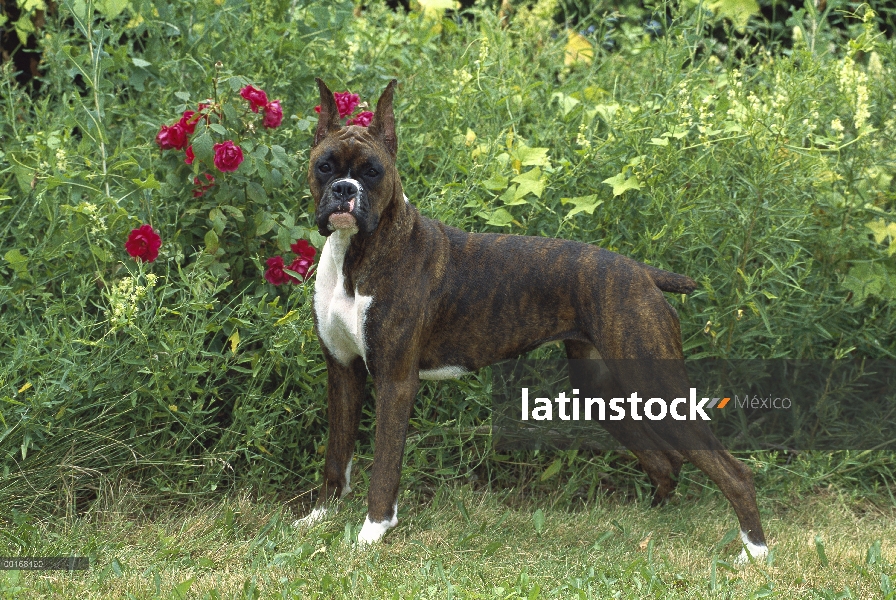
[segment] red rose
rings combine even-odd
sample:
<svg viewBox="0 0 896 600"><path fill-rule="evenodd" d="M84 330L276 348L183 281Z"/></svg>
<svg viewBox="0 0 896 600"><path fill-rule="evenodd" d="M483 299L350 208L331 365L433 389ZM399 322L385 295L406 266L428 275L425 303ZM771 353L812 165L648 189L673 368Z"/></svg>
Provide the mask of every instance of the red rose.
<svg viewBox="0 0 896 600"><path fill-rule="evenodd" d="M312 260L306 258L298 257L287 267L291 271L299 274L302 280L306 280L308 278L312 265ZM291 281L298 283L298 280L290 276Z"/></svg>
<svg viewBox="0 0 896 600"><path fill-rule="evenodd" d="M240 90L240 94L242 97L250 102L250 108L253 112L257 113L259 109L268 104L268 100L265 92L250 85L248 85Z"/></svg>
<svg viewBox="0 0 896 600"><path fill-rule="evenodd" d="M334 93L334 98L336 103L340 118L346 117L352 114L352 113L360 102L360 98L358 94L353 94L347 91L340 93L338 92Z"/></svg>
<svg viewBox="0 0 896 600"><path fill-rule="evenodd" d="M299 256L298 257L313 261L317 251L313 246L311 246L307 240L301 239L293 243L290 247L293 253Z"/></svg>
<svg viewBox="0 0 896 600"><path fill-rule="evenodd" d="M171 126L162 125L156 137L156 141L161 150L174 149L184 149L187 145L187 134L179 122Z"/></svg>
<svg viewBox="0 0 896 600"><path fill-rule="evenodd" d="M183 113L182 117L178 123L188 136L194 133L199 117L195 117L196 113L195 111L188 110Z"/></svg>
<svg viewBox="0 0 896 600"><path fill-rule="evenodd" d="M237 170L239 166L243 161L243 154L241 148L228 139L227 141L220 143L214 145L214 164L221 172L232 172Z"/></svg>
<svg viewBox="0 0 896 600"><path fill-rule="evenodd" d="M351 119L347 124L350 125L356 125L364 127L368 127L370 124L375 113L369 111L365 111L360 113Z"/></svg>
<svg viewBox="0 0 896 600"><path fill-rule="evenodd" d="M264 112L263 126L267 128L276 128L281 124L283 117L283 112L278 99L265 105Z"/></svg>
<svg viewBox="0 0 896 600"><path fill-rule="evenodd" d="M186 148L186 157L184 162L188 165L194 164L195 156L192 148L192 144Z"/></svg>
<svg viewBox="0 0 896 600"><path fill-rule="evenodd" d="M125 248L129 255L137 259L148 262L152 262L157 258L159 249L161 245L161 238L153 229L150 225L146 224L136 229L132 230L125 244Z"/></svg>
<svg viewBox="0 0 896 600"><path fill-rule="evenodd" d="M266 264L268 267L264 274L265 279L270 283L276 286L282 285L289 282L292 278L283 271L284 267L284 262L282 256L277 256L267 259Z"/></svg>
<svg viewBox="0 0 896 600"><path fill-rule="evenodd" d="M318 105L314 107L314 109L316 113L320 113L321 111L321 107L322 106Z"/></svg>

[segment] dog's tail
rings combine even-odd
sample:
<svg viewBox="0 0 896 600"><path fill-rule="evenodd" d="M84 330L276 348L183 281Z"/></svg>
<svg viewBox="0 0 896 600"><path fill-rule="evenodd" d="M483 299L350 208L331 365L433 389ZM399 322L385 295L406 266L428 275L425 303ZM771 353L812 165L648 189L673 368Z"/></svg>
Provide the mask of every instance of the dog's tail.
<svg viewBox="0 0 896 600"><path fill-rule="evenodd" d="M697 287L697 283L689 277L668 271L645 265L650 276L658 288L665 292L688 294L694 291Z"/></svg>

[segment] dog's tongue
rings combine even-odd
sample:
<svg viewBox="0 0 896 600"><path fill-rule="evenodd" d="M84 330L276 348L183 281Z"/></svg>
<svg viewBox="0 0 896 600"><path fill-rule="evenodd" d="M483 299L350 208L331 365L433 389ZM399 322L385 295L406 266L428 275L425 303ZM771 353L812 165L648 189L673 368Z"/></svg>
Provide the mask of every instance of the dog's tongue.
<svg viewBox="0 0 896 600"><path fill-rule="evenodd" d="M349 202L348 212L337 212L330 215L329 219L329 223L333 229L342 229L357 228L357 222L355 218L351 213L355 206L355 200L353 199Z"/></svg>

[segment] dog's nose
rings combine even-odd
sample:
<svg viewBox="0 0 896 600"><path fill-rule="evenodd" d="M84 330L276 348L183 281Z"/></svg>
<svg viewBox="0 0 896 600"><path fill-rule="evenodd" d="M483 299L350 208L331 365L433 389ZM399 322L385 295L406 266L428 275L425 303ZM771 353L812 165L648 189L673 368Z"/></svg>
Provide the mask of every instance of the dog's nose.
<svg viewBox="0 0 896 600"><path fill-rule="evenodd" d="M346 180L342 180L334 183L332 187L332 194L335 199L342 201L348 200L357 195L359 191L357 185L350 181Z"/></svg>

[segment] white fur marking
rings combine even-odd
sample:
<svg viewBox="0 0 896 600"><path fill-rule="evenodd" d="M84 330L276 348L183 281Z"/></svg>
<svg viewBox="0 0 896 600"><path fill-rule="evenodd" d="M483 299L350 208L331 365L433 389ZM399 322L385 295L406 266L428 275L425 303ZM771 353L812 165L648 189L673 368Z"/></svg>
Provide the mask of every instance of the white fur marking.
<svg viewBox="0 0 896 600"><path fill-rule="evenodd" d="M404 200L406 204L409 204L409 202L408 198L405 193L403 196L404 196Z"/></svg>
<svg viewBox="0 0 896 600"><path fill-rule="evenodd" d="M379 542L387 531L397 525L397 501L393 508L393 516L390 520L379 522L372 522L368 515L361 530L358 535L358 544L362 546Z"/></svg>
<svg viewBox="0 0 896 600"><path fill-rule="evenodd" d="M342 491L340 495L340 499L352 491L350 485L352 462L353 459L349 459L345 472L345 484Z"/></svg>
<svg viewBox="0 0 896 600"><path fill-rule="evenodd" d="M757 544L750 541L746 532L741 531L741 538L745 547L740 554L735 560L735 564L740 565L747 565L750 561L750 556L754 560L760 561L768 555L768 547L764 544Z"/></svg>
<svg viewBox="0 0 896 600"><path fill-rule="evenodd" d="M360 295L356 289L353 297L346 294L344 286L343 262L352 234L358 230L343 229L335 231L329 236L322 251L315 282L314 308L318 321L318 328L321 341L328 351L343 365L348 365L355 357L360 356L366 360L366 351L364 334L367 312L374 297Z"/></svg>
<svg viewBox="0 0 896 600"><path fill-rule="evenodd" d="M419 373L419 378L423 380L437 380L456 379L470 372L459 366L445 366L434 369L420 370Z"/></svg>
<svg viewBox="0 0 896 600"><path fill-rule="evenodd" d="M349 182L355 186L359 193L364 189L362 184L358 181L350 177L346 177L333 182L330 187L338 183L343 182Z"/></svg>
<svg viewBox="0 0 896 600"><path fill-rule="evenodd" d="M293 524L294 527L310 527L321 521L323 521L329 511L326 507L316 507L306 516L297 520Z"/></svg>

